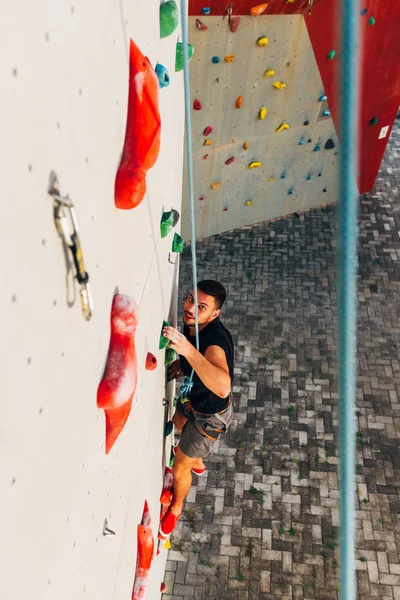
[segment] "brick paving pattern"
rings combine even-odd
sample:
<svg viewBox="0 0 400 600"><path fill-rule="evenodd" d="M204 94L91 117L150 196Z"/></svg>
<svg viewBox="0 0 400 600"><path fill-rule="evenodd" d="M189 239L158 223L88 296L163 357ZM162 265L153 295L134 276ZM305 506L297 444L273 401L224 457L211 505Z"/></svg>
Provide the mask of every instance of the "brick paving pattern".
<svg viewBox="0 0 400 600"><path fill-rule="evenodd" d="M337 389L335 378L335 255L334 208L315 210L278 221L244 228L207 239L197 245L199 278L216 278L226 285L229 297L222 319L234 336L236 347L235 379L233 389L236 414L232 427L206 460L208 475L194 480L181 521L172 536L165 576L167 587L163 600L258 600L302 598L332 600L338 597L338 506ZM400 331L400 124L397 120L374 191L362 197L360 209L357 419L357 499L356 542L358 599L400 599L400 365L399 361ZM181 264L181 291L191 286L190 248L185 248Z"/></svg>

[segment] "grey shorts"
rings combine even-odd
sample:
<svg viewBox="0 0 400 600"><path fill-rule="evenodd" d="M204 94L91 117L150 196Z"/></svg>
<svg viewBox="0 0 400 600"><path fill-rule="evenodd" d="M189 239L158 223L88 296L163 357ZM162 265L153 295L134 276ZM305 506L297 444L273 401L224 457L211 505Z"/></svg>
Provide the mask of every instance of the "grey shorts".
<svg viewBox="0 0 400 600"><path fill-rule="evenodd" d="M205 415L189 410L186 404L182 404L179 399L176 405L176 410L188 419L182 430L179 447L184 454L191 458L205 458L210 452L213 445L218 438L221 432L226 432L232 421L234 412L231 398L231 403L227 410L220 415L219 414Z"/></svg>

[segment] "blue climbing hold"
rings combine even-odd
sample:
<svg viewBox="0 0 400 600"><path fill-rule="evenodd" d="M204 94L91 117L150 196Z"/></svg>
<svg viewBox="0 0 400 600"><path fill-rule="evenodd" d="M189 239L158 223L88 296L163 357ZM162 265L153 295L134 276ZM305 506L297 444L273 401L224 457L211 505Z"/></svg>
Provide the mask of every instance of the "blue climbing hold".
<svg viewBox="0 0 400 600"><path fill-rule="evenodd" d="M321 150L321 146L320 145L316 145L314 149L314 152L317 152Z"/></svg>
<svg viewBox="0 0 400 600"><path fill-rule="evenodd" d="M202 13L205 15L209 15L211 11L210 7L203 7L202 9Z"/></svg>
<svg viewBox="0 0 400 600"><path fill-rule="evenodd" d="M319 97L319 101L322 102L327 101L327 95L324 94Z"/></svg>
<svg viewBox="0 0 400 600"><path fill-rule="evenodd" d="M304 145L305 144L305 140L303 139L301 139L298 143L298 145Z"/></svg>
<svg viewBox="0 0 400 600"><path fill-rule="evenodd" d="M329 109L325 109L322 114L327 117L331 115L330 111Z"/></svg>
<svg viewBox="0 0 400 600"><path fill-rule="evenodd" d="M365 16L368 10L369 9L365 8L361 10L360 13L361 16Z"/></svg>
<svg viewBox="0 0 400 600"><path fill-rule="evenodd" d="M282 173L280 177L280 179L285 179L286 178L286 174L284 173Z"/></svg>
<svg viewBox="0 0 400 600"><path fill-rule="evenodd" d="M170 79L169 74L167 68L162 65L162 64L158 63L156 66L155 71L158 78L160 88L162 88L167 87L170 83Z"/></svg>
<svg viewBox="0 0 400 600"><path fill-rule="evenodd" d="M311 174L308 174L306 178L307 181L311 180Z"/></svg>
<svg viewBox="0 0 400 600"><path fill-rule="evenodd" d="M288 195L292 195L293 194L293 190L291 187L288 191Z"/></svg>
<svg viewBox="0 0 400 600"><path fill-rule="evenodd" d="M212 63L217 64L220 62L220 58L217 56L213 56L212 59Z"/></svg>
<svg viewBox="0 0 400 600"><path fill-rule="evenodd" d="M307 121L304 121L303 125L306 126L308 126L310 122L308 121L310 120L305 120Z"/></svg>

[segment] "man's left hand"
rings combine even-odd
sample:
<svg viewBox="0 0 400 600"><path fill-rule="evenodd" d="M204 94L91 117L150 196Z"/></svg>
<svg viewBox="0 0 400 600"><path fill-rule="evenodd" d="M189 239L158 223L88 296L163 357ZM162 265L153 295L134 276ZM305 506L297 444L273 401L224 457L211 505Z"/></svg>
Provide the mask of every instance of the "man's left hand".
<svg viewBox="0 0 400 600"><path fill-rule="evenodd" d="M170 340L169 347L182 356L187 356L193 348L192 344L187 340L185 336L176 329L167 325L163 330L163 334L166 338Z"/></svg>

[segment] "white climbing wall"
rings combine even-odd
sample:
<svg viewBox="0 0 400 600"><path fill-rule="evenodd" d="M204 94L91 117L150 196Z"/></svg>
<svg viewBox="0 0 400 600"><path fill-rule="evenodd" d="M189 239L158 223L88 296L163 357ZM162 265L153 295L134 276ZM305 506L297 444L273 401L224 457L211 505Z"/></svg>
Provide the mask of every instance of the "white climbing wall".
<svg viewBox="0 0 400 600"><path fill-rule="evenodd" d="M17 2L4 4L0 21L0 86L1 90L0 137L1 256L2 260L1 313L1 419L0 423L1 599L8 600L131 599L136 560L136 528L142 517L144 499L148 500L153 521L153 534L157 536L160 492L169 439L164 446L164 353L157 349L163 319L175 320L177 267L167 262L173 236L160 240L159 225L163 210L181 209L183 146L183 76L174 73L175 49L178 32L161 41L159 34L159 1L112 0L38 0L34 2ZM147 174L148 190L142 204L132 211L117 211L114 207L114 179L124 141L128 90L128 44L131 36L155 67L158 60L169 69L171 85L159 91L162 123L161 150L156 166ZM139 324L136 337L139 374L137 391L128 422L108 457L104 453L105 431L104 412L96 408L96 393L107 355L111 303L115 289L134 297L140 305ZM73 306L67 305L65 265L61 242L54 225L52 201L47 194L50 171L57 172L61 193L69 195L77 211L85 264L92 287L94 313L90 323L83 319L78 296ZM166 559L165 549L153 562L147 600L158 598ZM144 371L144 363L148 350L157 355L159 366L155 372ZM101 536L105 517L116 536Z"/></svg>
<svg viewBox="0 0 400 600"><path fill-rule="evenodd" d="M229 31L227 17L203 17L208 30L203 32L196 27L194 16L189 19L189 38L196 51L190 64L192 101L200 99L202 110L192 110L193 136L196 236L200 239L229 230L331 203L335 200L337 167L337 137L331 117L322 114L329 104L318 101L324 90L314 56L305 22L302 15L278 16L242 16L238 32ZM187 188L185 181L183 232L187 237L189 232L189 218ZM213 141L212 146L204 146L204 130L208 125L214 129L208 137ZM269 42L266 47L258 47L256 40L267 35ZM335 149L324 150L325 143L329 138L334 139ZM265 120L259 120L259 111L263 105L268 111ZM260 161L263 166L253 169L247 168L251 161ZM286 89L277 90L272 85L277 81L285 83ZM275 131L285 121L290 128L279 133ZM240 94L243 98L242 108L236 109L236 101ZM275 75L264 79L266 69L274 69ZM224 61L226 55L234 55L233 63ZM224 162L234 156L236 160L227 166ZM214 55L221 60L217 65L212 62ZM219 182L219 189L213 190L210 185ZM244 141L249 144L248 150L243 149ZM320 145L321 151L314 151Z"/></svg>

